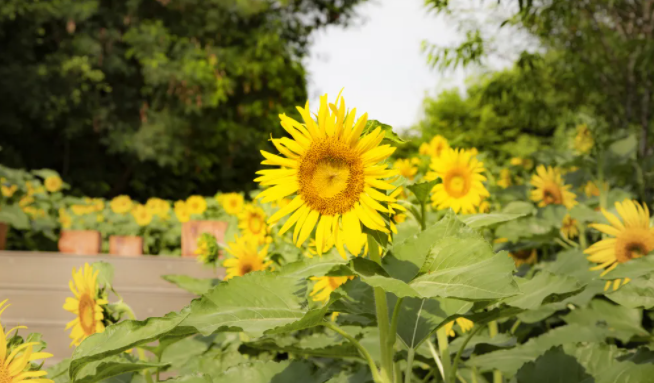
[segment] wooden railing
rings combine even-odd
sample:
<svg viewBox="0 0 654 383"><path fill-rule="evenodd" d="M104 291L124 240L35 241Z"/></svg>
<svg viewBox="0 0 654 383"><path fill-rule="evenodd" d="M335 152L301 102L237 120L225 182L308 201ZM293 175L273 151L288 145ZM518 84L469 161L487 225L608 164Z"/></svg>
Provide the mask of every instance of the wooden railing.
<svg viewBox="0 0 654 383"><path fill-rule="evenodd" d="M2 316L2 324L8 328L21 324L29 327L29 332L40 332L48 344L47 351L55 355L47 363L51 364L71 356L73 349L69 347L69 332L63 329L75 316L62 308L67 296L72 296L68 286L73 267L78 268L86 262L105 261L111 263L115 267L114 287L122 296L127 304L133 308L138 319L143 319L153 316L161 316L172 311L178 311L188 304L195 296L180 289L161 278L164 274L182 274L200 278L223 278L224 271L204 268L193 259L158 256L128 257L66 255L59 253L0 251L0 301L9 298L11 305Z"/></svg>

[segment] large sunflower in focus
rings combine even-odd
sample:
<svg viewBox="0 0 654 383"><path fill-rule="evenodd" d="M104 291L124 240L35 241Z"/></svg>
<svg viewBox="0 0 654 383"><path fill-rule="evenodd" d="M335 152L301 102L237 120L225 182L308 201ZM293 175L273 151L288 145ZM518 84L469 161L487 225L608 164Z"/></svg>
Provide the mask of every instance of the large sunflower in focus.
<svg viewBox="0 0 654 383"><path fill-rule="evenodd" d="M536 168L536 174L532 175L531 184L536 188L531 191L531 199L537 203L540 208L552 204L563 205L569 209L573 207L577 204L575 194L569 191L571 185L565 185L562 178L560 169L551 167L546 167L541 165Z"/></svg>
<svg viewBox="0 0 654 383"><path fill-rule="evenodd" d="M256 197L265 202L278 201L288 196L296 195L290 203L270 217L268 223L273 224L285 216L291 215L279 231L280 236L294 226L293 241L300 247L315 230L316 248L320 255L327 237L337 237L341 227L344 242L352 254L357 255L361 250L362 225L371 229L388 233L387 225L380 214L390 212L379 202L390 202L391 198L379 190L392 190L396 188L383 179L395 176L395 171L388 169L386 164L381 163L394 152L395 148L389 145L380 145L385 136L386 131L379 127L367 134L362 134L367 122L367 113L355 121L356 109L347 112L343 98L337 98L336 104L329 104L326 95L321 97L317 120L312 119L308 104L303 108L297 108L303 119L302 124L284 115L280 116L282 126L293 138L271 139L281 156L262 151L265 160L261 164L279 167L256 172L260 175L255 181L268 188Z"/></svg>
<svg viewBox="0 0 654 383"><path fill-rule="evenodd" d="M104 317L102 305L108 304L107 300L100 296L97 284L97 278L100 271L94 270L88 263L77 271L73 268L72 275L73 279L69 283L70 290L74 295L74 297L68 297L63 307L66 310L76 315L76 318L67 324L66 329L72 328L70 336L72 340L71 345L78 345L89 336L98 333L103 332L105 328L103 321Z"/></svg>
<svg viewBox="0 0 654 383"><path fill-rule="evenodd" d="M13 348L9 343L8 335L14 331L20 329L28 328L24 326L18 326L11 329L5 333L4 328L0 322L0 383L54 383L49 379L43 378L48 372L42 371L30 363L39 359L44 359L52 357L52 354L45 352L33 352L34 346L41 344L38 342L29 342L18 345L14 343ZM0 303L0 315L10 305L6 305L7 299Z"/></svg>
<svg viewBox="0 0 654 383"><path fill-rule="evenodd" d="M490 195L482 183L487 178L481 173L485 171L483 163L477 160L473 151L461 150L448 148L442 153L440 158L432 160L430 167L432 171L427 178L435 179L439 178L443 181L433 187L431 199L433 206L439 209L451 208L457 213L474 213L484 198Z"/></svg>
<svg viewBox="0 0 654 383"><path fill-rule="evenodd" d="M603 209L602 213L611 224L593 224L589 226L613 238L606 238L594 244L583 252L589 255L588 260L600 264L590 270L605 269L601 276L606 274L613 269L620 263L625 263L632 259L642 257L654 250L654 228L651 227L648 207L635 201L626 200L621 203L615 202L616 209L623 221L613 214Z"/></svg>
<svg viewBox="0 0 654 383"><path fill-rule="evenodd" d="M235 237L235 241L227 244L226 252L234 257L223 260L223 265L226 270L226 274L225 281L235 277L242 276L253 271L258 271L268 269L273 262L266 260L268 248L268 244L259 250L257 239L252 237Z"/></svg>

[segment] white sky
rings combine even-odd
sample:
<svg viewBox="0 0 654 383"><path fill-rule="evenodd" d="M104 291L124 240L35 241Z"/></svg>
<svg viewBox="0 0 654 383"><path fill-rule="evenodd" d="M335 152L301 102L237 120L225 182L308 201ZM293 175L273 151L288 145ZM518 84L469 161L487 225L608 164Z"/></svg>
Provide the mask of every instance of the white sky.
<svg viewBox="0 0 654 383"><path fill-rule="evenodd" d="M312 110L316 108L319 96L327 92L333 101L341 88L345 88L343 95L349 107L356 107L359 114L368 111L369 117L399 129L410 127L420 119L425 94L435 95L440 91L457 86L463 89L466 76L473 72L469 69L444 75L428 67L426 54L420 50L423 39L441 46L452 45L463 39L463 33L456 30L456 22L427 12L422 0L373 0L358 7L357 11L363 20L348 28L330 27L316 34L307 63L309 74L309 95ZM480 11L480 0L469 0L458 5L470 5ZM485 1L491 5L497 5L496 1ZM504 66L499 64L492 67Z"/></svg>

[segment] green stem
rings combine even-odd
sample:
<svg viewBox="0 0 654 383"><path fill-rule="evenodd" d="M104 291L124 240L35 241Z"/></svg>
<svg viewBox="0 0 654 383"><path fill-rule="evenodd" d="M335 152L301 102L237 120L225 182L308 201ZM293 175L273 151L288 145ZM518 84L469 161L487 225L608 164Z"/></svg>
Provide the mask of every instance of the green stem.
<svg viewBox="0 0 654 383"><path fill-rule="evenodd" d="M579 221L578 225L579 235L579 243L582 250L585 250L587 247L587 240L586 236L585 225Z"/></svg>
<svg viewBox="0 0 654 383"><path fill-rule="evenodd" d="M439 357L437 352L431 340L427 339L427 343L429 347L430 351L440 373L444 381L445 379L445 375L442 362Z"/></svg>
<svg viewBox="0 0 654 383"><path fill-rule="evenodd" d="M498 335L499 331L497 321L492 321L488 324L489 328L489 334L491 339ZM501 371L497 370L493 370L493 383L503 383L503 379Z"/></svg>
<svg viewBox="0 0 654 383"><path fill-rule="evenodd" d="M521 323L521 320L518 319L513 325L510 330L510 333L513 335Z"/></svg>
<svg viewBox="0 0 654 383"><path fill-rule="evenodd" d="M469 342L472 338L482 326L475 326L469 333L462 344L457 353L455 357L454 361L452 365L452 371L450 377L451 381L454 382L456 377L458 365L460 361L462 353Z"/></svg>
<svg viewBox="0 0 654 383"><path fill-rule="evenodd" d="M413 369L412 369L415 353L415 351L413 347L409 348L408 353L407 364L405 372L405 383L411 383L412 376L413 374Z"/></svg>
<svg viewBox="0 0 654 383"><path fill-rule="evenodd" d="M598 155L597 163L598 163L598 186L600 193L600 204L601 208L606 208L607 196L607 191L604 187L604 158L603 151L604 150L600 149Z"/></svg>
<svg viewBox="0 0 654 383"><path fill-rule="evenodd" d="M450 378L451 362L449 350L448 336L446 331L445 326L443 326L437 330L437 338L440 354L441 360L443 365L444 381L446 383L451 383Z"/></svg>
<svg viewBox="0 0 654 383"><path fill-rule="evenodd" d="M421 202L421 212L420 219L421 231L424 231L426 228L426 204L423 202Z"/></svg>
<svg viewBox="0 0 654 383"><path fill-rule="evenodd" d="M393 353L389 346L390 328L386 295L385 291L382 288L374 287L374 294L376 309L376 314L379 332L381 357L381 374L384 380L391 383L393 375ZM377 263L381 266L381 258L379 252L379 248L377 243L372 235L368 234L369 255L371 260Z"/></svg>
<svg viewBox="0 0 654 383"><path fill-rule="evenodd" d="M347 333L331 322L323 322L322 325L326 327L339 334L349 341L356 347L368 364L372 374L373 378L376 383L383 383L384 381L381 376L372 357L368 351L353 337Z"/></svg>
<svg viewBox="0 0 654 383"><path fill-rule="evenodd" d="M391 351L393 351L397 336L397 330L399 318L399 314L403 300L403 298L398 298L395 305L392 316L391 321L389 333L389 340L388 338L389 343L388 345Z"/></svg>

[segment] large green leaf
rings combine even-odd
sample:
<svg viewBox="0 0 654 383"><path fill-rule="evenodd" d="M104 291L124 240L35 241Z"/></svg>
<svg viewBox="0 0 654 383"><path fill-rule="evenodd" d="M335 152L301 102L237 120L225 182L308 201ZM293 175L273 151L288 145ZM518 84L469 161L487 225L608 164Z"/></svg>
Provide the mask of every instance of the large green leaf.
<svg viewBox="0 0 654 383"><path fill-rule="evenodd" d="M206 278L202 279L200 278L196 278L184 275L165 275L161 277L167 281L176 285L182 289L195 294L200 295L204 294L208 292L215 286L220 283L220 279Z"/></svg>
<svg viewBox="0 0 654 383"><path fill-rule="evenodd" d="M462 355L468 357L469 357L474 350L479 345L489 345L498 348L510 348L515 346L516 342L516 338L506 333L500 333L491 338L488 331L478 331L469 341L466 346ZM451 354L457 353L467 338L464 336L460 336L453 340L450 344L449 350Z"/></svg>
<svg viewBox="0 0 654 383"><path fill-rule="evenodd" d="M578 361L587 369L594 379L586 379L579 383L613 383L618 382L631 383L650 382L654 373L654 352L644 348L639 349L635 352L628 353L613 346L599 345L585 345L574 347L566 347L566 352L577 356Z"/></svg>
<svg viewBox="0 0 654 383"><path fill-rule="evenodd" d="M339 336L340 339L324 334L314 334L298 341L296 338L291 342L276 338L267 338L252 342L246 343L246 346L258 349L271 351L291 353L291 354L327 358L361 358L358 350L349 342L344 340Z"/></svg>
<svg viewBox="0 0 654 383"><path fill-rule="evenodd" d="M642 312L638 309L633 309L613 304L601 299L594 299L587 308L580 308L572 311L567 315L561 318L568 324L575 324L598 331L602 329L605 336L617 338L626 343L634 336L648 336L647 331L641 327L642 317Z"/></svg>
<svg viewBox="0 0 654 383"><path fill-rule="evenodd" d="M171 344L167 344L165 348L161 352L161 361L170 364L172 370L179 370L187 364L191 360L201 355L207 351L211 345L210 338L204 338L200 336L194 337L187 337Z"/></svg>
<svg viewBox="0 0 654 383"><path fill-rule="evenodd" d="M493 225L499 223L510 221L522 217L526 215L526 213L519 214L511 213L494 213L490 214L473 214L460 216L459 219L469 227L476 229Z"/></svg>
<svg viewBox="0 0 654 383"><path fill-rule="evenodd" d="M131 360L125 356L121 355L115 355L86 364L77 374L74 383L93 383L125 373L138 371L151 368L155 369L168 367L169 363L163 363L136 361Z"/></svg>
<svg viewBox="0 0 654 383"><path fill-rule="evenodd" d="M203 374L197 373L194 374L184 375L165 380L165 382L170 383L212 383L211 377Z"/></svg>
<svg viewBox="0 0 654 383"><path fill-rule="evenodd" d="M230 383L239 382L256 383L291 382L314 383L324 383L325 377L314 369L310 363L302 361L288 361L276 362L271 361L265 362L259 361L243 365L236 366L229 369L220 375L213 377L213 383Z"/></svg>
<svg viewBox="0 0 654 383"><path fill-rule="evenodd" d="M601 330L594 329L578 325L569 325L554 329L536 338L533 338L524 344L508 350L500 350L477 356L473 356L468 362L469 365L478 367L481 371L490 371L494 369L499 370L508 376L513 376L523 364L533 361L547 350L554 346L584 342L599 342L603 340L605 336Z"/></svg>
<svg viewBox="0 0 654 383"><path fill-rule="evenodd" d="M607 297L616 303L629 308L638 308L651 309L654 305L654 277L651 274L633 279L627 284L622 286L618 290L606 294Z"/></svg>
<svg viewBox="0 0 654 383"><path fill-rule="evenodd" d="M549 350L539 357L533 362L529 362L522 366L516 376L517 383L578 383L587 379L592 378L585 370L583 366L574 357L564 353L560 346Z"/></svg>
<svg viewBox="0 0 654 383"><path fill-rule="evenodd" d="M415 196L419 204L428 204L430 197L430 193L433 188L438 182L438 180L431 180L433 181L422 182L407 186L407 187Z"/></svg>
<svg viewBox="0 0 654 383"><path fill-rule="evenodd" d="M337 255L330 253L329 255L325 255L322 257L316 257L309 259L304 259L286 265L280 270L280 274L290 277L303 278L308 278L314 276L322 276L327 275L329 271L339 266L347 264L347 261Z"/></svg>
<svg viewBox="0 0 654 383"><path fill-rule="evenodd" d="M650 273L654 272L654 251L647 256L631 260L625 263L619 265L613 270L602 277L602 279L609 280L620 278L629 278L633 279Z"/></svg>
<svg viewBox="0 0 654 383"><path fill-rule="evenodd" d="M573 295L581 291L583 287L574 277L556 275L548 272L541 272L531 279L520 278L516 279L522 294L503 300L506 304L517 307L530 310L537 309L541 304L560 300L565 297Z"/></svg>
<svg viewBox="0 0 654 383"><path fill-rule="evenodd" d="M28 216L25 214L17 204L0 207L0 222L8 224L9 226L19 230L26 230L30 228L30 224Z"/></svg>
<svg viewBox="0 0 654 383"><path fill-rule="evenodd" d="M184 319L188 314L187 310L180 313L173 313L161 318L150 318L144 321L127 320L107 327L104 332L95 334L84 340L75 350L73 354L70 366L69 373L71 380L75 380L79 372L86 364L112 356L139 345L147 344L173 331Z"/></svg>
<svg viewBox="0 0 654 383"><path fill-rule="evenodd" d="M337 375L332 378L324 383L372 383L373 381L372 377L368 368L360 368L355 372L346 372L344 371Z"/></svg>

